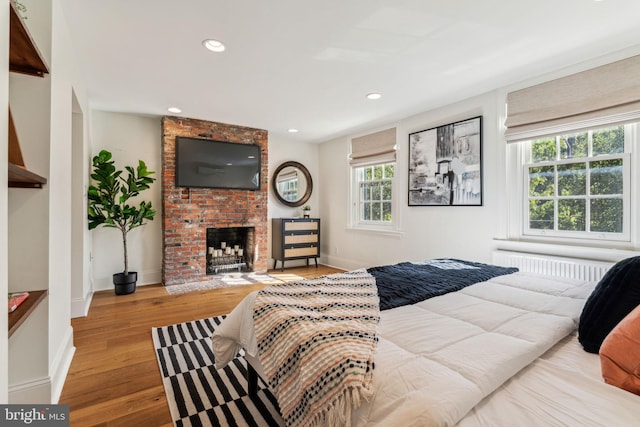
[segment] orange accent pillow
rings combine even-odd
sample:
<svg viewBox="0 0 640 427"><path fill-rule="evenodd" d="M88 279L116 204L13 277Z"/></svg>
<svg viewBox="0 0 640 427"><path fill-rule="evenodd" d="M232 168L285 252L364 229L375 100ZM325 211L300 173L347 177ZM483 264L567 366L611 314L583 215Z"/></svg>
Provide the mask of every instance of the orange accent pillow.
<svg viewBox="0 0 640 427"><path fill-rule="evenodd" d="M600 351L600 356L602 375L605 382L638 395L640 395L640 304L626 316L607 336L603 342Z"/></svg>

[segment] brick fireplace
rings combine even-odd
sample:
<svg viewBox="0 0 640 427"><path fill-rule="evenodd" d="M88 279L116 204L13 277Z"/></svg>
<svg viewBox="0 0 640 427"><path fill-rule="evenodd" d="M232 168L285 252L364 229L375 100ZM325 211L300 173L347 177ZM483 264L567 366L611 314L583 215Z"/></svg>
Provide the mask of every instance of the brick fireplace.
<svg viewBox="0 0 640 427"><path fill-rule="evenodd" d="M264 273L267 269L268 150L268 131L194 119L166 116L162 120L162 141L163 245L163 285L172 285L208 281L212 276L207 274L207 264L211 262L211 256L207 240L207 229L224 229L247 228L251 230L251 238L250 247L243 248L243 260L250 260L247 267L258 273ZM188 188L175 186L175 136L209 139L242 144L258 144L261 148L261 183L258 191L209 188Z"/></svg>

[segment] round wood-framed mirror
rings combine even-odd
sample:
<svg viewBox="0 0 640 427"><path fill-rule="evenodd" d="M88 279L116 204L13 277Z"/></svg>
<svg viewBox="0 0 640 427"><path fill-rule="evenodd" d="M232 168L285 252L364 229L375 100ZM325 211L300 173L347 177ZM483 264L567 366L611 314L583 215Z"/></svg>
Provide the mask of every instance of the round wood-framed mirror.
<svg viewBox="0 0 640 427"><path fill-rule="evenodd" d="M297 207L301 206L307 202L311 195L313 187L312 177L306 167L298 162L292 161L288 161L279 165L274 172L271 181L273 191L277 199L286 206L293 207Z"/></svg>

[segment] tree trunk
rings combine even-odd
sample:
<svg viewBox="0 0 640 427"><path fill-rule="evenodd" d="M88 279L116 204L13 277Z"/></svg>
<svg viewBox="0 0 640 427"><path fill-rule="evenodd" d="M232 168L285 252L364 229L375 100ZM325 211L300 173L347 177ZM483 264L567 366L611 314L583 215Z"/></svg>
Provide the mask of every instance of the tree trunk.
<svg viewBox="0 0 640 427"><path fill-rule="evenodd" d="M128 275L128 261L127 244L127 240L126 238L127 234L127 230L124 228L121 229L122 233L123 244L124 254L124 272L123 272L125 276Z"/></svg>

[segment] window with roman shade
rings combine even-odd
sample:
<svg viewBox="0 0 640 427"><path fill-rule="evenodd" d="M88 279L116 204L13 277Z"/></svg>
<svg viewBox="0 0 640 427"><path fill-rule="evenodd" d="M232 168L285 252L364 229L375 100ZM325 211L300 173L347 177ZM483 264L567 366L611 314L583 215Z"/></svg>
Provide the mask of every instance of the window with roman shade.
<svg viewBox="0 0 640 427"><path fill-rule="evenodd" d="M507 100L506 138L508 142L523 141L570 132L574 132L611 125L616 125L640 121L640 55L632 57L526 88L508 93Z"/></svg>
<svg viewBox="0 0 640 427"><path fill-rule="evenodd" d="M514 237L576 242L580 239L625 244L634 243L631 230L640 225L633 212L638 208L637 193L632 192L632 159L638 160L638 140L640 116L640 55L512 92L507 94L506 141L512 143L508 149L512 160L518 159L511 178L520 184L511 185L510 212L520 212L519 218L511 214L509 229L518 232Z"/></svg>
<svg viewBox="0 0 640 427"><path fill-rule="evenodd" d="M352 184L350 218L351 227L372 230L381 230L388 231L393 229L398 225L394 213L397 203L394 190L395 184L396 142L396 128L392 128L352 139L350 160Z"/></svg>

